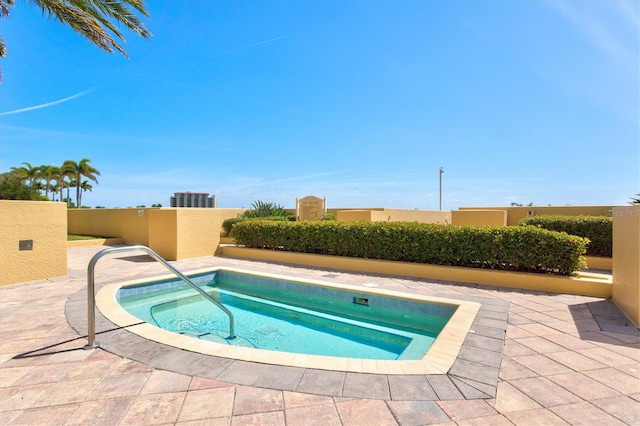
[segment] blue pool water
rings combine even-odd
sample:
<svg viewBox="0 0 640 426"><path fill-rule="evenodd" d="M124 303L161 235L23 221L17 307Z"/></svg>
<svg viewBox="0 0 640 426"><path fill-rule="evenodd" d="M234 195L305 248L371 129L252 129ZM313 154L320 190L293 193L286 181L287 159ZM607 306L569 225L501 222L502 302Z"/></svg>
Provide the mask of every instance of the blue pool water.
<svg viewBox="0 0 640 426"><path fill-rule="evenodd" d="M181 281L162 281L138 286L121 288L117 296L120 303L127 311L144 321L170 331L220 343L263 349L317 355L384 360L407 359L421 359L455 310L455 306L436 304L384 296L359 290L346 290L223 270L189 277L234 314L236 339L229 339L229 318L219 309Z"/></svg>

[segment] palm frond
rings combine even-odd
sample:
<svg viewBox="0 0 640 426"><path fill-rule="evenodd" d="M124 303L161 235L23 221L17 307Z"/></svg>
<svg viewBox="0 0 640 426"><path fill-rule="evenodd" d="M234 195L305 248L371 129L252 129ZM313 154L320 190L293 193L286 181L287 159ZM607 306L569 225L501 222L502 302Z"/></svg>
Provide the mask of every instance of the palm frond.
<svg viewBox="0 0 640 426"><path fill-rule="evenodd" d="M152 35L142 22L130 8L131 7L146 16L149 16L144 7L144 2L140 0L70 0L66 1L54 0L31 0L31 2L39 7L45 15L69 26L100 48L110 53L116 50L125 56L128 56L118 41L127 42L116 24L122 24L130 30L144 38L148 38Z"/></svg>

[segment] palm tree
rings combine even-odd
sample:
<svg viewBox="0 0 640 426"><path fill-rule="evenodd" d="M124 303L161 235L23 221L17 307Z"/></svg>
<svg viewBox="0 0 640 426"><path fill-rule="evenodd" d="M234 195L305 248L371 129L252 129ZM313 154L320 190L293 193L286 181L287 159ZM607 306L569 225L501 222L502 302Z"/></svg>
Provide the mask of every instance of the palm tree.
<svg viewBox="0 0 640 426"><path fill-rule="evenodd" d="M130 30L144 38L148 38L152 35L135 13L136 11L148 18L149 14L145 9L144 0L32 0L28 3L34 4L41 9L44 15L54 18L60 22L67 25L103 50L112 53L115 49L127 57L126 52L116 40L126 41L117 26L121 24ZM0 17L10 16L10 7L14 7L14 0L0 0ZM4 57L6 53L6 45L0 36L0 56Z"/></svg>
<svg viewBox="0 0 640 426"><path fill-rule="evenodd" d="M64 189L67 189L67 199L68 197L68 189L70 185L68 178L73 175L73 171L71 167L65 162L62 166L58 168L59 171L56 177L56 182L58 189L60 197L60 201L64 201ZM66 204L69 204L68 200Z"/></svg>
<svg viewBox="0 0 640 426"><path fill-rule="evenodd" d="M65 187L67 191L67 195L65 199L67 204L67 207L76 207L73 203L69 193L70 189L70 187L75 187L77 182L73 179L69 181L64 181L65 183Z"/></svg>
<svg viewBox="0 0 640 426"><path fill-rule="evenodd" d="M62 167L70 172L69 175L75 181L76 191L76 197L77 207L81 208L81 193L82 177L85 177L92 181L98 183L96 175L101 175L99 171L90 165L90 159L84 158L77 162L70 160L65 161Z"/></svg>
<svg viewBox="0 0 640 426"><path fill-rule="evenodd" d="M51 189L52 185L52 181L56 179L59 173L59 167L50 165L44 165L39 168L40 170L40 178L44 180L45 184L45 196L49 197L49 193ZM51 200L53 197L53 190L52 192Z"/></svg>
<svg viewBox="0 0 640 426"><path fill-rule="evenodd" d="M52 183L51 188L51 192L52 196L51 201L56 201L56 195L59 191L59 186L57 182L56 183Z"/></svg>
<svg viewBox="0 0 640 426"><path fill-rule="evenodd" d="M78 207L82 206L81 205L81 201L82 193L86 191L88 191L92 192L92 185L86 180L84 180L81 185L80 188L81 188L81 192L79 193L80 197L79 199L78 197Z"/></svg>
<svg viewBox="0 0 640 426"><path fill-rule="evenodd" d="M36 179L38 178L39 168L37 167L33 167L29 162L22 162L26 166L16 167L11 167L10 169L16 176L25 181L27 181L27 184L32 187L35 186Z"/></svg>

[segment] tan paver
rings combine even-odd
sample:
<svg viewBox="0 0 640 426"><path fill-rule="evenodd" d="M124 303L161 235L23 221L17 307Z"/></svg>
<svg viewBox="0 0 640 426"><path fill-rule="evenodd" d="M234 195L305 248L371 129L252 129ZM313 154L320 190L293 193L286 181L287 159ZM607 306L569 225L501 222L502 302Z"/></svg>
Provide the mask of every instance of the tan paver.
<svg viewBox="0 0 640 426"><path fill-rule="evenodd" d="M342 390L346 382L343 374L322 383L314 382L315 375L307 371L302 379L306 393L269 389L267 383L261 383L262 388L251 386L263 370L250 365L234 371L232 366L213 364L213 368L224 368L230 382L158 369L102 350L81 350L86 341L67 322L65 306L72 295L85 291L87 262L104 247L87 247L68 250L69 277L1 287L0 296L0 424L110 424L251 425L255 424L288 425L338 424L347 425L394 425L398 424L489 425L640 424L640 336L630 328L626 334L600 330L591 309L615 309L611 303L595 298L534 293L379 276L369 276L215 257L192 259L172 263L185 271L220 265L247 267L260 271L335 281L355 285L373 281L381 288L412 292L436 297L498 299L510 302L509 318L495 399L465 399L455 384L464 385L444 375L424 375L432 391L393 392L400 400L390 400L383 394L377 399L332 397ZM159 264L104 257L98 268L98 284L166 273ZM474 337L474 343L482 350L467 355L475 356L492 349L483 344L488 339ZM485 312L487 322L500 313ZM201 365L203 373L212 366Z"/></svg>
<svg viewBox="0 0 640 426"><path fill-rule="evenodd" d="M284 399L281 391L243 386L238 386L236 389L233 411L233 415L239 415L252 414L260 412L275 411L280 411L284 409Z"/></svg>
<svg viewBox="0 0 640 426"><path fill-rule="evenodd" d="M456 400L454 401L438 401L437 403L452 420L456 421L473 418L491 416L498 414L490 405L486 400Z"/></svg>
<svg viewBox="0 0 640 426"><path fill-rule="evenodd" d="M395 426L397 423L385 402L380 400L355 399L341 402L335 404L343 425L364 425Z"/></svg>
<svg viewBox="0 0 640 426"><path fill-rule="evenodd" d="M507 382L502 382L498 384L496 399L494 405L494 409L501 413L506 413L516 411L533 410L531 409L541 408L540 404L539 404L524 394Z"/></svg>
<svg viewBox="0 0 640 426"><path fill-rule="evenodd" d="M337 411L335 405L331 403L331 404L316 405L292 408L288 409L285 414L287 425L315 425L338 426L342 425Z"/></svg>
<svg viewBox="0 0 640 426"><path fill-rule="evenodd" d="M143 395L137 397L134 401L124 417L121 424L127 425L158 424L163 424L172 423L176 421L180 412L181 406L187 392L177 392L175 393L167 393Z"/></svg>
<svg viewBox="0 0 640 426"><path fill-rule="evenodd" d="M590 403L584 401L579 403L567 405L552 407L551 410L560 417L572 425L583 425L588 426L596 424L600 424L610 426L624 425L624 423Z"/></svg>
<svg viewBox="0 0 640 426"><path fill-rule="evenodd" d="M179 422L218 418L223 417L231 418L233 410L233 405L235 390L233 386L213 389L197 390L188 392L184 400L178 419Z"/></svg>
<svg viewBox="0 0 640 426"><path fill-rule="evenodd" d="M283 411L278 411L276 412L269 412L246 415L234 416L231 424L234 426L248 426L271 425L285 425L285 419Z"/></svg>

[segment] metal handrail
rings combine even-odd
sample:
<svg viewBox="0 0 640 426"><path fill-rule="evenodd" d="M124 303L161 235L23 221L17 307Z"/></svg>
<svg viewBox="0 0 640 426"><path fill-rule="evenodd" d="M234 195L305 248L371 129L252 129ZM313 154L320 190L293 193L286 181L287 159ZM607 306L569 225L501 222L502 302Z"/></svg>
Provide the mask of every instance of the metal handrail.
<svg viewBox="0 0 640 426"><path fill-rule="evenodd" d="M197 291L204 297L219 308L229 316L230 326L230 336L226 339L231 339L235 338L234 329L234 317L230 310L213 298L178 270L171 265L157 253L148 247L140 245L129 246L113 247L102 250L93 256L89 263L87 271L88 311L88 327L87 336L88 342L83 349L91 349L99 347L99 342L95 342L95 270L95 265L100 258L107 254L115 252L136 251L140 250L144 251Z"/></svg>

